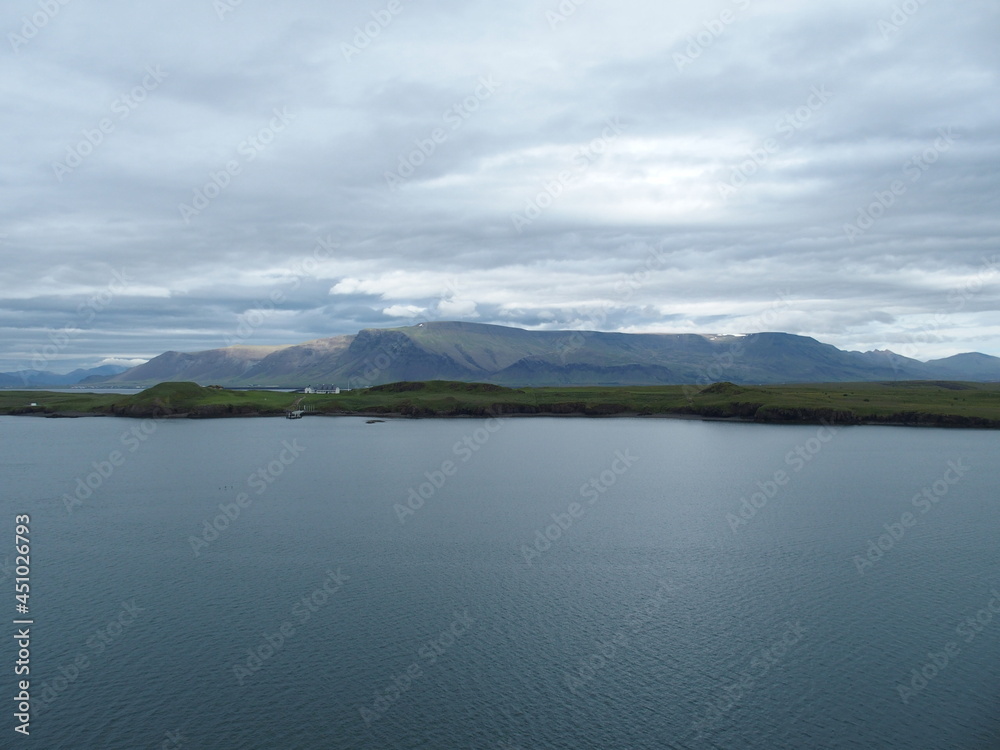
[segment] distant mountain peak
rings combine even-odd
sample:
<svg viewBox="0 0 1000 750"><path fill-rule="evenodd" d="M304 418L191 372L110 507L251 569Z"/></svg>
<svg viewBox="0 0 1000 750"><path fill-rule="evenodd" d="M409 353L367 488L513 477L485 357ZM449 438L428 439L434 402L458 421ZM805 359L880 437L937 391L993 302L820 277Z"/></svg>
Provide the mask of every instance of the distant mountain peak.
<svg viewBox="0 0 1000 750"><path fill-rule="evenodd" d="M126 372L129 368L119 365L103 365L92 368L79 368L69 373L61 374L48 371L34 370L28 370L0 373L0 387L32 387L45 386L49 387L70 386L100 380Z"/></svg>
<svg viewBox="0 0 1000 750"><path fill-rule="evenodd" d="M569 330L529 330L499 325L454 321L430 321L396 328L366 328L355 334L318 339L291 346L241 346L190 353L168 352L112 378L108 382L140 384L184 379L204 384L298 386L321 381L345 387L362 387L397 381L448 380L487 382L510 386L553 385L611 385L702 384L725 380L737 384L903 380L1000 380L1000 358L970 353L925 363L884 350L851 353L809 337L775 331L757 332L739 336L723 334L659 333L638 334Z"/></svg>

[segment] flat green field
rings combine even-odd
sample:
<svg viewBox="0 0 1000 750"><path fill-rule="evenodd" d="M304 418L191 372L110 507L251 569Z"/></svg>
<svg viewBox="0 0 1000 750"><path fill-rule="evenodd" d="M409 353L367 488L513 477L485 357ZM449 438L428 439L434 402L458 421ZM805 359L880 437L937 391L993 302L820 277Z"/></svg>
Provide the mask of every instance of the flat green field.
<svg viewBox="0 0 1000 750"><path fill-rule="evenodd" d="M704 387L687 386L506 388L494 385L441 381L390 384L334 395L228 390L178 382L163 383L136 394L55 393L40 391L0 391L0 414L35 414L41 416L110 415L136 417L183 417L198 418L282 415L292 409L304 409L307 415L380 415L422 417L483 416L494 413L512 415L614 416L619 415L696 417L771 422L802 422L873 423L1000 428L1000 384L910 381L872 383L747 386L719 383Z"/></svg>

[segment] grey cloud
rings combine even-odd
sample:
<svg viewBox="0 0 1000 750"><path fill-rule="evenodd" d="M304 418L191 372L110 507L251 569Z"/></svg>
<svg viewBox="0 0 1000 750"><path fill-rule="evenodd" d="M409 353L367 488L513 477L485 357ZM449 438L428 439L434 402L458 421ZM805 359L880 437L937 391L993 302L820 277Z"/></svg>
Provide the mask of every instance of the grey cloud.
<svg viewBox="0 0 1000 750"><path fill-rule="evenodd" d="M343 50L388 4L377 0L345 8L307 0L272 7L241 3L220 19L211 2L68 4L32 40L0 58L0 91L9 105L0 132L12 144L0 185L0 370L13 369L123 269L136 280L58 353L65 370L110 356L125 357L220 346L244 312L278 289L286 296L246 343L287 343L409 321L408 309L475 311L475 321L539 327L739 332L787 291L789 302L774 314L786 330L857 348L901 341L939 313L952 322L922 355L974 349L999 355L1000 273L984 274L984 262L999 253L1000 100L996 90L998 8L975 1L962 10L926 2L894 31L885 31L896 4L851 2L830 6L765 2L585 4L552 28L553 3L409 3L350 60ZM106 117L114 130L60 182L52 168ZM329 236L339 244L318 270L291 287L286 272ZM169 75L125 117L113 104L158 65ZM384 178L441 128L445 136L394 192ZM233 160L240 170L187 223L179 212ZM844 231L897 179L907 188L852 240ZM482 75L502 84L454 127L444 114L474 94ZM906 164L933 145L943 127L958 137L913 181ZM295 118L259 150L244 141L268 126L277 107ZM0 30L16 31L35 4L21 1L0 16ZM518 233L510 218L534 203L550 203ZM788 131L817 86L832 94ZM675 59L700 37L711 42L680 70ZM719 190L738 170L753 170L728 198ZM345 278L365 282L367 291L330 294ZM600 143L607 118L618 118L624 132ZM707 36L728 9L734 20ZM770 137L778 147L752 162ZM566 169L573 177L544 197ZM976 294L961 291L978 278Z"/></svg>

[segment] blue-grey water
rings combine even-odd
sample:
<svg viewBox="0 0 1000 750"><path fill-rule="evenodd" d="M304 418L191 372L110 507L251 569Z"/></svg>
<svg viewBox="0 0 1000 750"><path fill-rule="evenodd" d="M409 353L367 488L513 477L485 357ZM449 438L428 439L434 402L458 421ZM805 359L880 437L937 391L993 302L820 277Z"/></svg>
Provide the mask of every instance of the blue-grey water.
<svg viewBox="0 0 1000 750"><path fill-rule="evenodd" d="M0 390L17 390L28 393L35 391L42 393L64 393L85 394L89 393L106 394L136 394L141 389L134 387L114 387L60 388L39 386L30 388L7 387Z"/></svg>
<svg viewBox="0 0 1000 750"><path fill-rule="evenodd" d="M4 591L13 616L14 514L31 516L31 740L13 733L13 638L3 638L4 747L95 749L180 748L508 750L702 748L830 748L983 749L1000 747L1000 481L996 471L1000 432L854 427L832 434L819 428L637 419L401 420L369 425L354 418L167 420L1 418Z"/></svg>

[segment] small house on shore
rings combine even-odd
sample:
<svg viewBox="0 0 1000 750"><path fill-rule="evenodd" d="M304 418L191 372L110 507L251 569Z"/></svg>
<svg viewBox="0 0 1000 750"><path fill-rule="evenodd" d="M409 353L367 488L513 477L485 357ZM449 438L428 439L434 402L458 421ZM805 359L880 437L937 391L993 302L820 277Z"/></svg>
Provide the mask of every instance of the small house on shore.
<svg viewBox="0 0 1000 750"><path fill-rule="evenodd" d="M341 391L340 388L332 384L327 384L325 385L313 386L309 385L304 389L304 393L309 394L326 394L339 395Z"/></svg>

